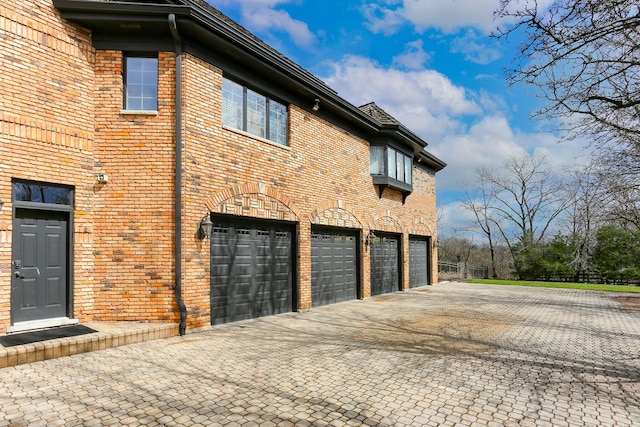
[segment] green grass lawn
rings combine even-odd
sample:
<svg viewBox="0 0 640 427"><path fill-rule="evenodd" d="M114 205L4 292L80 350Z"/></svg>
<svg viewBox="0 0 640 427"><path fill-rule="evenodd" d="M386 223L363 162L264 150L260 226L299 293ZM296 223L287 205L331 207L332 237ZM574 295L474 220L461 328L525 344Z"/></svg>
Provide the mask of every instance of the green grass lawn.
<svg viewBox="0 0 640 427"><path fill-rule="evenodd" d="M601 291L624 292L631 292L640 293L640 286L608 285L590 284L555 282L520 281L514 280L502 280L480 279L468 279L464 281L469 283L486 284L507 285L516 286L531 286L536 287L559 288L590 290Z"/></svg>

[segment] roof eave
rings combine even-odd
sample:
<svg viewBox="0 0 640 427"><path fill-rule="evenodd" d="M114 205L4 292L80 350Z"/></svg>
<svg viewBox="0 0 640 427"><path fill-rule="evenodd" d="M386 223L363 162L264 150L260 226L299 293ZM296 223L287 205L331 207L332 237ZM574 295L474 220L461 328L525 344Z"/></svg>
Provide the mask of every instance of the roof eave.
<svg viewBox="0 0 640 427"><path fill-rule="evenodd" d="M96 19L100 17L94 14L107 15L128 15L132 14L139 15L156 15L165 16L171 13L178 15L189 16L190 6L122 2L114 1L68 0L53 0L54 7L60 11L63 18L73 20L84 17ZM104 19L110 19L105 16Z"/></svg>
<svg viewBox="0 0 640 427"><path fill-rule="evenodd" d="M230 46L237 50L238 55L254 58L264 66L271 69L288 81L309 94L312 99L319 98L323 109L331 110L336 114L344 116L368 133L376 133L381 126L378 122L339 96L336 92L313 75L302 72L295 67L291 61L271 50L244 34L201 6L194 2L182 5L171 5L107 1L83 0L53 0L55 6L60 12L62 17L90 29L95 23L116 22L122 20L129 22L140 20L160 21L170 14L176 15L178 27L188 28L189 23L201 26L215 37L222 39ZM170 33L167 24L166 33Z"/></svg>
<svg viewBox="0 0 640 427"><path fill-rule="evenodd" d="M445 168L447 164L432 154L426 151L422 151L417 154L418 162L424 164L432 169L436 172L440 171Z"/></svg>

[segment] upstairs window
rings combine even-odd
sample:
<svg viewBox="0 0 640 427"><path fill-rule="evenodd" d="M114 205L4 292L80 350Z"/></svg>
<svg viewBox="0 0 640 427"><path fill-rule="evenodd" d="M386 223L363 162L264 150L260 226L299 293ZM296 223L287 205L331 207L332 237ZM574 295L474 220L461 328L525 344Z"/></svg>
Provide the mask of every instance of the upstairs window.
<svg viewBox="0 0 640 427"><path fill-rule="evenodd" d="M413 157L403 153L389 146L381 145L380 146L372 145L370 148L370 172L373 179L373 183L378 185L380 198L385 188L391 188L401 192L403 195L403 202L412 191L412 171Z"/></svg>
<svg viewBox="0 0 640 427"><path fill-rule="evenodd" d="M387 146L370 146L370 171L371 175L384 177L393 179L407 185L412 185L412 157L407 155Z"/></svg>
<svg viewBox="0 0 640 427"><path fill-rule="evenodd" d="M223 78L223 106L222 117L224 125L247 133L254 136L282 145L288 145L287 137L288 121L287 106L228 79Z"/></svg>
<svg viewBox="0 0 640 427"><path fill-rule="evenodd" d="M124 105L124 110L137 111L157 111L158 107L158 57L145 57L141 56L125 55L124 72L124 84L125 88Z"/></svg>

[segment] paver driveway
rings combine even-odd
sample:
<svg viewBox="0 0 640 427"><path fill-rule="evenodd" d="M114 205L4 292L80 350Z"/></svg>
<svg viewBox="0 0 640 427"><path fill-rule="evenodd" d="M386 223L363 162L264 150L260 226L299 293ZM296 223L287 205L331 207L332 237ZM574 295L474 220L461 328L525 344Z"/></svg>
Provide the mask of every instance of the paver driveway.
<svg viewBox="0 0 640 427"><path fill-rule="evenodd" d="M14 367L0 370L0 425L225 425L229 426L318 425L532 425L541 426L640 425L640 295L453 283L321 308L302 314L287 314L217 327L209 331Z"/></svg>

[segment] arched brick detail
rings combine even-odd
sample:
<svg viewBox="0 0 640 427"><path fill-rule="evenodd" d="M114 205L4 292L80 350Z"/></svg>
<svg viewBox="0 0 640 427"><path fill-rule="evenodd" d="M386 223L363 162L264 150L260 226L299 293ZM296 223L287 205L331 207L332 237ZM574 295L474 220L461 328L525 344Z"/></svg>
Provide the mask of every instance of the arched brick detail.
<svg viewBox="0 0 640 427"><path fill-rule="evenodd" d="M324 203L317 209L312 212L309 217L312 224L362 229L363 227L362 217L355 207L343 202L342 200L335 201Z"/></svg>
<svg viewBox="0 0 640 427"><path fill-rule="evenodd" d="M291 200L279 191L274 189L263 183L254 183L235 186L221 191L211 198L204 202L210 212L243 216L247 216L265 219L280 220L284 220L298 222L300 217L299 211L295 207Z"/></svg>
<svg viewBox="0 0 640 427"><path fill-rule="evenodd" d="M424 236L434 236L434 232L426 221L422 217L415 220L410 229L409 234Z"/></svg>
<svg viewBox="0 0 640 427"><path fill-rule="evenodd" d="M369 228L377 230L398 233L404 233L404 228L396 218L392 216L391 211L387 211L373 216L371 223Z"/></svg>

